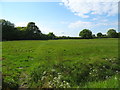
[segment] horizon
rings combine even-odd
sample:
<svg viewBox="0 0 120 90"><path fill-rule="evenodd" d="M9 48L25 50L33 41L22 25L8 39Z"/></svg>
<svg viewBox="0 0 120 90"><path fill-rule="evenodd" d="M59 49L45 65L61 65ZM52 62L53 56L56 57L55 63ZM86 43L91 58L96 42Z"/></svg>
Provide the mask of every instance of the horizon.
<svg viewBox="0 0 120 90"><path fill-rule="evenodd" d="M118 6L117 8L118 4L117 2L108 2L100 3L102 2L94 3L83 3L75 1L73 3L72 0L68 0L69 2L69 3L65 0L62 2L2 2L0 5L1 8L2 6L2 10L0 10L2 12L2 16L0 13L0 18L3 19L10 21L10 22L16 24L14 25L23 27L28 25L26 24L30 22L36 22L34 23L38 26L42 33L47 34L50 32L52 32L57 36L64 36L77 37L79 36L79 32L84 29L88 29L92 31L94 35L95 33L96 35L99 31L100 32L104 34L109 30L107 29L115 29L118 33L118 11L117 13ZM102 8L102 12L101 10Z"/></svg>

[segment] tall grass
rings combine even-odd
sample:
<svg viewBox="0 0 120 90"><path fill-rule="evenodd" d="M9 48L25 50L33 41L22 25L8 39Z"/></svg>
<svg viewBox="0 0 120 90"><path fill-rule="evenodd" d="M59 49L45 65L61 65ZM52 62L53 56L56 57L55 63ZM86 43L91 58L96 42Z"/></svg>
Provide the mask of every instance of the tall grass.
<svg viewBox="0 0 120 90"><path fill-rule="evenodd" d="M81 88L120 88L119 84L120 80L118 76L114 76L104 81L92 82L87 83L84 87Z"/></svg>

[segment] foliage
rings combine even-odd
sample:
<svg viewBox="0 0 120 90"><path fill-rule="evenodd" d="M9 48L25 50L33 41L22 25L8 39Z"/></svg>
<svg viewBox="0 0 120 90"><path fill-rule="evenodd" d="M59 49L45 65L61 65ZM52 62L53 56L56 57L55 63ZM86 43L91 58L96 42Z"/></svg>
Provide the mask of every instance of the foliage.
<svg viewBox="0 0 120 90"><path fill-rule="evenodd" d="M50 39L54 39L55 38L55 34L54 36L53 32L50 32L48 35L48 36Z"/></svg>
<svg viewBox="0 0 120 90"><path fill-rule="evenodd" d="M93 33L92 38L96 38L95 33L94 35Z"/></svg>
<svg viewBox="0 0 120 90"><path fill-rule="evenodd" d="M33 87L35 87L31 85L39 85L36 87L43 88L69 88L70 86L68 82L62 80L63 75L62 77L61 73L58 73L54 68L53 70L50 66L49 68L43 65L41 65L37 67L31 72L30 81L28 82L31 82L30 88L32 86Z"/></svg>
<svg viewBox="0 0 120 90"><path fill-rule="evenodd" d="M80 33L79 36L80 36L85 39L89 39L92 38L92 32L91 31L87 29L83 29Z"/></svg>
<svg viewBox="0 0 120 90"><path fill-rule="evenodd" d="M100 38L103 36L101 32L99 32L98 34L97 32L97 37Z"/></svg>
<svg viewBox="0 0 120 90"><path fill-rule="evenodd" d="M8 21L6 21L2 19L1 18L0 22L2 25L2 39L5 40L3 39L11 40L16 39L14 38L18 35L16 34L17 30L15 29L14 28L14 24Z"/></svg>
<svg viewBox="0 0 120 90"><path fill-rule="evenodd" d="M107 79L103 81L93 82L88 82L85 86L81 87L78 88L120 88L119 84L120 80L118 75L114 75L116 76L112 76L112 77Z"/></svg>
<svg viewBox="0 0 120 90"><path fill-rule="evenodd" d="M3 42L5 40L42 40L57 39L87 39L96 38L95 34L92 35L92 31L91 31L87 29L83 29L79 34L80 37L76 37L62 36L54 36L56 35L52 32L47 33L49 34L43 34L39 28L37 28L39 27L35 25L35 22L29 22L26 27L15 27L14 24L9 21L3 20L5 19L0 19L0 23L2 26L2 38ZM108 36L104 35L101 34L103 33L99 33L98 32L97 37L104 38L111 37L109 38L113 37L111 38L117 38L119 36L119 32L118 34L114 29L112 29L107 32Z"/></svg>
<svg viewBox="0 0 120 90"><path fill-rule="evenodd" d="M118 36L117 32L113 29L109 29L107 33L108 37L113 38L117 38Z"/></svg>
<svg viewBox="0 0 120 90"><path fill-rule="evenodd" d="M18 82L18 78L16 77L17 78L12 77L8 77L4 78L3 76L2 85L2 89L4 90L8 89L15 90L13 89L18 89L19 85Z"/></svg>
<svg viewBox="0 0 120 90"><path fill-rule="evenodd" d="M120 38L120 31L118 34L118 38Z"/></svg>
<svg viewBox="0 0 120 90"><path fill-rule="evenodd" d="M29 22L27 26L28 27L15 27L13 26L15 25L10 22L3 19L1 19L0 22L2 26L2 40L43 40L54 39L55 37L56 36L52 33L47 34L49 35L42 34L38 27L36 26L34 22Z"/></svg>
<svg viewBox="0 0 120 90"><path fill-rule="evenodd" d="M88 62L89 63L84 63L79 61L77 62L73 62L71 61L67 62L65 61L57 64L53 64L53 67L47 66L46 68L46 64L42 66L43 65L40 65L32 71L30 78L31 83L34 83L34 85L40 85L36 87L45 88L65 88L74 87L75 85L80 86L82 86L87 82L99 81L109 79L107 78L111 78L111 76L118 74L119 66L117 62L118 62L118 59L114 58L116 59L100 59L102 60L96 63L96 61L92 63ZM30 86L31 87L33 84ZM72 64L69 64L70 63Z"/></svg>

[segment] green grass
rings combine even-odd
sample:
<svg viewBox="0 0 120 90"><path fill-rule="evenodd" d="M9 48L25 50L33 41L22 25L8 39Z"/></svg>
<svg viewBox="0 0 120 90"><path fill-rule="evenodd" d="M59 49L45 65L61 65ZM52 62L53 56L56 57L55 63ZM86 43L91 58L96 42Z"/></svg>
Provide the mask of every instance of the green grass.
<svg viewBox="0 0 120 90"><path fill-rule="evenodd" d="M119 84L120 80L117 76L115 76L111 77L111 78L104 81L94 82L87 83L84 87L81 88L120 88Z"/></svg>
<svg viewBox="0 0 120 90"><path fill-rule="evenodd" d="M2 42L0 42L0 72L2 72Z"/></svg>
<svg viewBox="0 0 120 90"><path fill-rule="evenodd" d="M19 85L19 87L35 87L40 85L41 81L37 83L33 83L35 82L31 76L32 72L34 76L35 79L37 77L35 73L37 72L37 73L41 74L42 73L46 70L47 72L47 69L50 76L51 70L54 68L56 69L56 72L58 72L62 73L63 77L65 77L65 74L70 74L73 75L62 79L62 80L66 80L67 82L71 83L75 86L79 86L78 83L81 82L81 79L78 80L78 82L74 82L80 77L77 77L77 74L82 75L81 73L84 73L88 71L91 72L84 66L89 66L89 64L93 64L96 69L99 70L100 66L100 65L107 64L113 65L114 69L119 67L115 64L110 63L104 60L107 59L113 59L111 60L118 58L118 39L90 39L84 40L86 39L83 39L79 40L38 40L18 41L8 41L2 42L2 56L3 76L4 80L3 80L5 84L3 85L8 85L12 87ZM84 68L83 72L79 73L78 74L80 68ZM43 87L47 84L44 84L50 80L46 81L45 82L42 86ZM28 82L30 78L30 81L32 78L33 82ZM61 66L65 67L65 70L64 69L59 67ZM79 65L79 63L82 63L86 65ZM38 75L39 79L43 76L41 76ZM41 69L42 64L44 67ZM113 71L111 71L108 69L111 72L109 73L113 73ZM41 71L39 71L39 66L40 68ZM46 77L50 78L48 75ZM75 66L77 67L73 67L73 65ZM70 71L68 73L66 71ZM33 72L35 71L36 69L36 72ZM86 79L85 79L83 80L88 80ZM76 70L71 70L74 69Z"/></svg>

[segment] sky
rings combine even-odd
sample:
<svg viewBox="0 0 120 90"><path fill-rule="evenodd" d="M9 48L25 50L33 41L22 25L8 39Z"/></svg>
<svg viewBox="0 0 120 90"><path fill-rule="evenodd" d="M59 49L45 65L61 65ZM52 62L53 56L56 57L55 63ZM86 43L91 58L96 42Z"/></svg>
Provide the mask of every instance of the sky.
<svg viewBox="0 0 120 90"><path fill-rule="evenodd" d="M108 30L109 29L115 29L117 32L118 28L118 3L116 2L83 2L86 0L63 0L60 2L1 2L0 5L0 19L4 19L10 21L10 22L15 24L15 26L26 26L28 22L36 22L34 23L38 26L42 33L47 34L52 31L55 35L60 36L71 36L75 37L79 36L79 32L84 29L88 29L92 31L94 33L92 34L97 34L98 32L102 32L104 35Z"/></svg>

